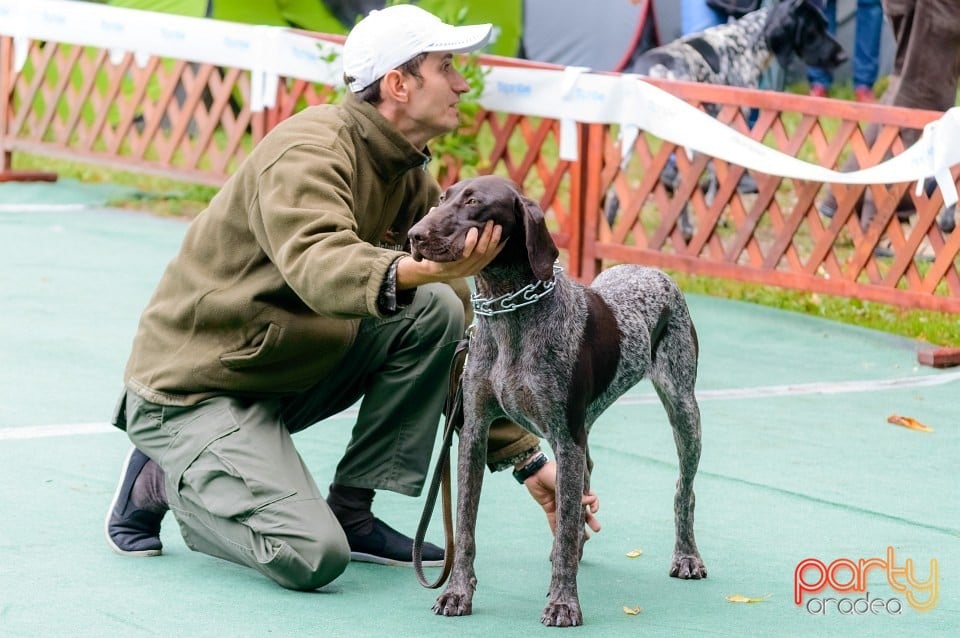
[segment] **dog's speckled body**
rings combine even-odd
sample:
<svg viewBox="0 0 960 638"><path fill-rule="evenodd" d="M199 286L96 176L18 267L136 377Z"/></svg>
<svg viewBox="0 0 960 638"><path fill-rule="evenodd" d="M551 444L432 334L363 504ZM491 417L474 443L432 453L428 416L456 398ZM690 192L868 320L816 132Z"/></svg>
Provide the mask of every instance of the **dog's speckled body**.
<svg viewBox="0 0 960 638"><path fill-rule="evenodd" d="M841 45L827 30L827 22L821 11L808 0L785 0L772 8L764 7L748 14L737 20L688 35L642 53L628 71L646 76L757 89L760 76L775 56L785 69L796 56L808 65L833 69L847 59Z"/></svg>
<svg viewBox="0 0 960 638"><path fill-rule="evenodd" d="M681 471L675 498L676 541L670 575L695 579L707 577L693 533L694 496L692 485L700 454L700 414L694 394L698 356L696 334L682 294L670 277L655 269L626 265L606 270L588 288L551 269L558 253L545 224L542 211L506 179L489 176L462 181L449 189L439 206L410 230L413 257L447 262L461 257L465 232L491 219L503 227L504 249L476 278L478 294L491 299L555 277L555 289L535 303L492 317L479 316L463 378L465 423L459 439L459 487L456 556L450 581L433 609L443 615L470 615L474 588L475 527L489 426L495 419L508 418L546 439L557 458L558 521L552 554L553 574L542 622L556 627L582 624L576 580L585 527L580 495L588 491L591 466L586 438L593 421L615 400L644 377L651 380L667 412L674 431Z"/></svg>

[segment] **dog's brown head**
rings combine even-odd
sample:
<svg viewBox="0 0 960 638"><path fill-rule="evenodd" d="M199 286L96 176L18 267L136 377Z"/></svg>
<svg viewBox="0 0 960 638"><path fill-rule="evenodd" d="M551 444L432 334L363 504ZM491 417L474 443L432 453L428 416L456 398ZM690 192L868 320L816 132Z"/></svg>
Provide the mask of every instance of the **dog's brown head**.
<svg viewBox="0 0 960 638"><path fill-rule="evenodd" d="M436 207L408 231L413 259L426 259L439 262L454 261L462 257L467 230L476 227L481 232L488 219L502 227L502 239L507 243L493 263L497 265L518 265L528 263L534 274L539 280L549 280L553 275L553 264L559 253L546 226L543 212L534 201L524 196L513 182L501 177L490 175L463 180L448 188Z"/></svg>

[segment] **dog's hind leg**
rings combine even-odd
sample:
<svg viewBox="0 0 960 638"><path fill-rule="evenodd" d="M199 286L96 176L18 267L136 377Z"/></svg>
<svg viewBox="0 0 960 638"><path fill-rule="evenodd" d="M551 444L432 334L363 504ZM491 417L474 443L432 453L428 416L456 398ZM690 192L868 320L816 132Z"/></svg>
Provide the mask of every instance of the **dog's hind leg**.
<svg viewBox="0 0 960 638"><path fill-rule="evenodd" d="M697 349L695 332L685 312L674 314L670 325L657 346L653 365L649 376L666 411L673 430L678 455L679 471L674 504L675 514L676 540L670 570L670 576L686 579L701 579L708 575L696 545L694 531L694 519L695 499L693 483L698 467L701 449L700 414L695 395L695 385L697 362Z"/></svg>
<svg viewBox="0 0 960 638"><path fill-rule="evenodd" d="M664 402L674 431L674 437L677 449L680 473L677 483L674 506L675 514L676 542L670 569L670 576L686 579L706 578L707 572L695 543L694 524L695 496L692 484L698 467L701 446L700 437L700 419L699 410L695 398L691 395L671 401L665 398ZM665 394L660 395L664 400Z"/></svg>
<svg viewBox="0 0 960 638"><path fill-rule="evenodd" d="M549 441L556 455L557 471L557 523L552 554L552 575L547 604L541 616L541 622L548 626L577 626L583 623L577 588L577 577L580 553L584 531L584 515L581 503L586 466L585 449L569 439Z"/></svg>

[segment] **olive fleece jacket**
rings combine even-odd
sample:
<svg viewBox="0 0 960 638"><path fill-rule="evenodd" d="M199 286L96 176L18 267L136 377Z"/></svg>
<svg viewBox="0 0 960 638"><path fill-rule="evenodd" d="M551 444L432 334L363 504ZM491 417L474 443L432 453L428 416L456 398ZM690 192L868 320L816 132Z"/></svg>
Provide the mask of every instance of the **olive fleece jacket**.
<svg viewBox="0 0 960 638"><path fill-rule="evenodd" d="M373 106L351 99L340 105L312 106L285 120L261 140L208 206L189 226L178 254L170 261L140 321L125 373L126 386L147 400L162 405L189 406L216 395L263 397L290 395L307 390L330 374L351 346L362 318L384 316L377 300L391 264L401 257L408 229L437 202L440 188L426 168L431 157L412 145ZM491 431L491 464L536 445L536 438L512 423ZM451 283L466 304L466 282Z"/></svg>

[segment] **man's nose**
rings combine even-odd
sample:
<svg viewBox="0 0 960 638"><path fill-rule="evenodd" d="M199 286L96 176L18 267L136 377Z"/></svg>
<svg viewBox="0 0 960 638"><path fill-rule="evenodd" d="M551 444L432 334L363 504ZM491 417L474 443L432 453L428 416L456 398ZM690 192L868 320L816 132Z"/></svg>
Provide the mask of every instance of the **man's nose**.
<svg viewBox="0 0 960 638"><path fill-rule="evenodd" d="M460 94L468 92L470 89L470 87L463 75L460 72L456 72L454 81L453 88L456 92Z"/></svg>

